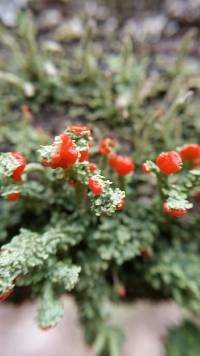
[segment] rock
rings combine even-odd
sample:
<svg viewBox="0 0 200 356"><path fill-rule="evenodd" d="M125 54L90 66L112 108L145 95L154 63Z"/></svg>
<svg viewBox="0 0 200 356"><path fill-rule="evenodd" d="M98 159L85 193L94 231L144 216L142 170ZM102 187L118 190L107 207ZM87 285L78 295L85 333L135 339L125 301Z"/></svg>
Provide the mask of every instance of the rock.
<svg viewBox="0 0 200 356"><path fill-rule="evenodd" d="M163 31L166 25L168 20L166 16L162 14L158 15L152 15L145 18L137 19L131 19L127 21L124 27L123 32L128 35L130 35L136 40L139 42L149 42L147 41L153 42L157 41L160 38Z"/></svg>
<svg viewBox="0 0 200 356"><path fill-rule="evenodd" d="M55 33L55 36L56 40L62 40L60 41L71 40L76 40L81 38L83 33L83 25L80 19L78 18L71 18L73 19L64 22L58 27Z"/></svg>
<svg viewBox="0 0 200 356"><path fill-rule="evenodd" d="M41 43L43 50L48 52L55 53L62 53L62 47L58 42L51 40L46 40Z"/></svg>
<svg viewBox="0 0 200 356"><path fill-rule="evenodd" d="M85 4L84 8L84 12L90 17L101 21L106 20L109 14L108 10L105 6L101 5L94 1L87 1Z"/></svg>
<svg viewBox="0 0 200 356"><path fill-rule="evenodd" d="M62 16L59 10L55 9L51 8L53 9L48 9L43 11L39 17L38 21L38 25L41 30L50 30L59 24L62 20Z"/></svg>
<svg viewBox="0 0 200 356"><path fill-rule="evenodd" d="M15 25L17 15L18 11L22 8L27 4L28 0L1 0L0 3L0 18L2 22L6 25L11 27Z"/></svg>
<svg viewBox="0 0 200 356"><path fill-rule="evenodd" d="M44 69L47 75L51 77L57 77L58 73L57 69L56 68L52 62L50 61L46 61L44 64Z"/></svg>
<svg viewBox="0 0 200 356"><path fill-rule="evenodd" d="M166 10L169 16L181 22L189 24L194 23L200 23L200 0L169 0L167 1L166 2Z"/></svg>
<svg viewBox="0 0 200 356"><path fill-rule="evenodd" d="M76 306L71 298L64 298L65 311L65 315L63 319L57 327L48 331L41 331L35 324L34 319L38 306L36 303L24 303L17 307L6 303L0 306L0 336L1 354L7 356L41 356L45 355L52 356L95 356L91 349L85 345L83 337L83 331L80 327L77 310ZM180 323L183 314L180 308L172 302L154 303L141 301L135 304L123 305L114 308L111 318L113 324L120 325L125 333L126 337L121 356L164 356L164 349L162 340L166 333L168 327Z"/></svg>

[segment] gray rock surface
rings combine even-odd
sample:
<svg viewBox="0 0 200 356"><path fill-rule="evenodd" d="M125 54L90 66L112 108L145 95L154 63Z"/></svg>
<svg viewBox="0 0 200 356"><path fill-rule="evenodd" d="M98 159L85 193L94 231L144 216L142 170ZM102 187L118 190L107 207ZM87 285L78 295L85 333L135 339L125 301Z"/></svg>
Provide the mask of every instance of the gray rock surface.
<svg viewBox="0 0 200 356"><path fill-rule="evenodd" d="M166 10L169 15L170 16L182 22L189 23L200 23L200 0L167 0L166 3Z"/></svg>
<svg viewBox="0 0 200 356"><path fill-rule="evenodd" d="M25 303L17 307L10 304L1 304L0 309L0 339L1 355L6 356L67 356L94 356L92 350L84 344L83 335L79 325L77 311L75 306L71 298L65 298L65 316L61 323L54 329L47 331L41 331L35 324L34 319L37 308L37 304ZM145 302L136 303L138 304L115 308L114 314L116 320L112 320L119 324L125 330L126 336L126 340L123 351L122 356L164 356L163 344L162 340L168 326L180 322L182 313L178 307L173 303L159 303L153 304Z"/></svg>
<svg viewBox="0 0 200 356"><path fill-rule="evenodd" d="M5 25L9 26L13 26L15 23L16 18L18 10L27 4L28 0L0 0L0 19Z"/></svg>

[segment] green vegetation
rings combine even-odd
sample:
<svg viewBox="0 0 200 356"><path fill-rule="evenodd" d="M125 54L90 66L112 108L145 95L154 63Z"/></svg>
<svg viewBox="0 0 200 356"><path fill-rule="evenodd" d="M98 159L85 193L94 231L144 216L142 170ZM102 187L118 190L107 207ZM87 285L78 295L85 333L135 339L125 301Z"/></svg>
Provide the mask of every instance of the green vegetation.
<svg viewBox="0 0 200 356"><path fill-rule="evenodd" d="M195 356L199 355L200 349L200 331L199 326L194 323L190 321L186 320L180 326L171 328L168 335L166 347L166 356Z"/></svg>

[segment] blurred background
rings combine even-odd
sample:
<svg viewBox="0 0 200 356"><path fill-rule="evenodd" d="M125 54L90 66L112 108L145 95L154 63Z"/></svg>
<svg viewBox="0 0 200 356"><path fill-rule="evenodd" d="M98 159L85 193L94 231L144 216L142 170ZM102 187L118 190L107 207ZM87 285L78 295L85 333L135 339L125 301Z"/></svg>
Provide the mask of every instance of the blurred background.
<svg viewBox="0 0 200 356"><path fill-rule="evenodd" d="M200 0L126 0L122 1L118 0L95 0L91 1L83 0L15 0L0 0L0 17L2 22L11 27L15 25L16 18L18 10L27 8L32 9L37 18L39 24L40 30L47 31L58 26L62 26L66 19L73 19L83 17L86 15L95 20L101 22L106 21L107 30L110 31L122 30L129 33L140 43L146 42L153 45L155 50L171 52L176 49L177 42L189 28L194 28L199 32L200 16ZM78 33L80 30L79 22L77 21L71 24L71 31ZM195 46L194 53L199 54L199 46Z"/></svg>
<svg viewBox="0 0 200 356"><path fill-rule="evenodd" d="M0 21L10 29L14 29L19 11L30 10L35 16L40 35L47 40L50 31L55 31L58 38L68 45L70 40L79 40L84 30L84 23L90 21L94 30L98 27L100 31L100 40L102 44L102 48L106 48L106 43L113 37L122 41L128 35L133 38L135 48L142 52L148 51L153 59L155 54L160 54L169 60L173 60L176 54L182 38L190 30L195 31L195 39L187 57L199 68L200 42L200 0L99 0L95 1L77 0L0 0ZM66 307L65 318L56 329L48 332L40 331L34 322L36 304L26 302L17 306L8 304L0 306L0 346L1 354L5 356L39 356L43 355L54 356L85 356L94 355L84 343L82 333L78 323L78 318L76 308L71 298L66 298L64 302ZM142 301L131 306L118 308L112 316L124 327L127 338L123 352L123 356L165 356L164 344L168 328L179 324L183 317L183 312L173 302L152 304L148 301ZM112 48L112 43L109 43L109 48ZM106 33L106 40L103 38Z"/></svg>

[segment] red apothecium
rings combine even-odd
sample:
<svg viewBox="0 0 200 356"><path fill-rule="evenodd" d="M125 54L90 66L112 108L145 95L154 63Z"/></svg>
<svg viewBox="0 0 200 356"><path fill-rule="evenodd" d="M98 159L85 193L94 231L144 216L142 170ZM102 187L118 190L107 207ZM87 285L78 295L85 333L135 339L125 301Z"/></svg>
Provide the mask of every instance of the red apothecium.
<svg viewBox="0 0 200 356"><path fill-rule="evenodd" d="M100 195L103 191L103 187L102 185L97 178L95 178L91 177L90 179L89 177L89 185L90 189L94 195Z"/></svg>
<svg viewBox="0 0 200 356"><path fill-rule="evenodd" d="M184 145L179 151L179 153L182 159L185 160L192 160L200 158L200 145L196 144L186 144L188 145Z"/></svg>
<svg viewBox="0 0 200 356"><path fill-rule="evenodd" d="M135 167L133 161L128 157L114 154L110 157L109 161L109 165L114 168L114 169L119 175L124 176L133 172L134 172Z"/></svg>
<svg viewBox="0 0 200 356"><path fill-rule="evenodd" d="M156 163L160 170L163 174L168 175L178 172L181 168L182 164L182 160L178 152L174 151L170 151L168 152L164 152L159 155L156 159Z"/></svg>
<svg viewBox="0 0 200 356"><path fill-rule="evenodd" d="M21 194L20 192L12 192L14 193L9 193L7 196L7 200L11 202L15 202L16 201L20 198Z"/></svg>
<svg viewBox="0 0 200 356"><path fill-rule="evenodd" d="M111 153L112 149L112 147L116 144L116 140L110 138L106 138L102 140L100 145L99 148L99 153L104 156L106 156Z"/></svg>
<svg viewBox="0 0 200 356"><path fill-rule="evenodd" d="M10 152L11 156L17 161L18 165L18 167L14 170L12 175L13 179L17 182L21 181L21 176L26 166L26 160L25 158L21 153L17 152Z"/></svg>
<svg viewBox="0 0 200 356"><path fill-rule="evenodd" d="M168 215L176 217L182 217L186 215L187 215L188 211L185 209L169 209L167 206L166 202L164 202L163 205L163 212Z"/></svg>

